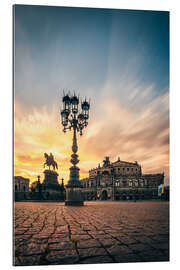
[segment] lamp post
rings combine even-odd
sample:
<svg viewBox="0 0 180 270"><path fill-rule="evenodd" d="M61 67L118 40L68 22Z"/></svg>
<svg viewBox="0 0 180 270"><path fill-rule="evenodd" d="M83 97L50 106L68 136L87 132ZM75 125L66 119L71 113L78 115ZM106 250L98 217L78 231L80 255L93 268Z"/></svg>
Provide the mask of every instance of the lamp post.
<svg viewBox="0 0 180 270"><path fill-rule="evenodd" d="M70 160L73 165L70 169L70 178L67 185L66 186L66 198L65 205L74 205L81 206L83 205L83 201L81 189L81 184L79 178L79 168L76 166L79 162L77 153L78 149L77 140L77 132L79 132L82 136L82 132L85 127L87 127L88 123L89 115L90 104L86 100L86 99L82 102L81 103L81 108L79 108L79 99L80 98L75 95L71 96L67 94L66 96L65 94L62 100L63 104L63 108L60 113L61 115L61 119L63 127L63 132L65 132L72 129L73 131L73 140L72 149L73 153L71 156L71 160Z"/></svg>

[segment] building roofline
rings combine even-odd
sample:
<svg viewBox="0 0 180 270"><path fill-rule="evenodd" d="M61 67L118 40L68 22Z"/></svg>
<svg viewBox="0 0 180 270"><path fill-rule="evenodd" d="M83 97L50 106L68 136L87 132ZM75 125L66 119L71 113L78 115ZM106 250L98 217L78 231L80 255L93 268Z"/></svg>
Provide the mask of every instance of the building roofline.
<svg viewBox="0 0 180 270"><path fill-rule="evenodd" d="M23 180L30 181L30 180L31 179L20 176L14 176L15 181L16 180L21 180L19 179Z"/></svg>

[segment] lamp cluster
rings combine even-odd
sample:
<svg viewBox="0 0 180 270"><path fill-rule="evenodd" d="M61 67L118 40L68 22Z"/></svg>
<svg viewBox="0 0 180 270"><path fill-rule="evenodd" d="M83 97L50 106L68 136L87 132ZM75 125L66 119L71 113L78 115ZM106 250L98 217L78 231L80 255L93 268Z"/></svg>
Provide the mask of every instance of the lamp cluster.
<svg viewBox="0 0 180 270"><path fill-rule="evenodd" d="M75 95L71 96L68 94L64 96L62 100L63 104L63 108L60 113L63 127L63 132L66 132L67 129L71 130L71 128L73 128L80 132L80 135L82 135L82 131L85 126L86 128L88 124L87 120L89 119L89 114L90 104L86 99L83 101L81 101L81 106L79 106L80 104L79 99L80 98Z"/></svg>

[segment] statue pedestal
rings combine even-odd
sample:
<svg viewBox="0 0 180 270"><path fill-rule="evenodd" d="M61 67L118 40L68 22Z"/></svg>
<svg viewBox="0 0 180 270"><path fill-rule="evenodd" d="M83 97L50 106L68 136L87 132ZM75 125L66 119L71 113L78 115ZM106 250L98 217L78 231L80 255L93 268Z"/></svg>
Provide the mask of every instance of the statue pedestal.
<svg viewBox="0 0 180 270"><path fill-rule="evenodd" d="M84 204L82 196L82 193L81 188L69 187L66 186L66 198L65 205L68 206L83 206Z"/></svg>
<svg viewBox="0 0 180 270"><path fill-rule="evenodd" d="M83 206L84 204L83 198L82 195L82 189L81 184L79 180L79 168L75 166L74 166L70 168L70 180L69 180L67 185L66 186L66 198L65 205L68 206Z"/></svg>
<svg viewBox="0 0 180 270"><path fill-rule="evenodd" d="M47 186L51 185L49 186L54 185L59 185L58 182L57 177L58 179L58 173L54 171L50 170L45 170L44 173L45 177L43 183L43 184Z"/></svg>

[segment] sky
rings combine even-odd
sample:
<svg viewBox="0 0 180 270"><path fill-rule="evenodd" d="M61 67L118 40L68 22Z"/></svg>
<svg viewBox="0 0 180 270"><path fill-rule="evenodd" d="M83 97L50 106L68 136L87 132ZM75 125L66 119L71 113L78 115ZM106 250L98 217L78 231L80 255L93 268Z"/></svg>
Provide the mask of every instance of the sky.
<svg viewBox="0 0 180 270"><path fill-rule="evenodd" d="M118 157L126 161L137 161L141 164L143 173L165 173L165 184L169 184L169 13L164 11L150 11L80 8L40 6L14 5L14 174L29 178L31 182L36 181L39 174L44 179L43 173L44 153L52 152L59 166L58 171L59 179L64 178L66 184L69 179L69 172L72 141L72 132L62 133L60 114L63 92L74 91L82 97L90 98L91 103L89 124L81 138L78 134L78 147L80 174L81 179L88 176L88 171L102 163L105 156L110 156L111 162L116 161Z"/></svg>

